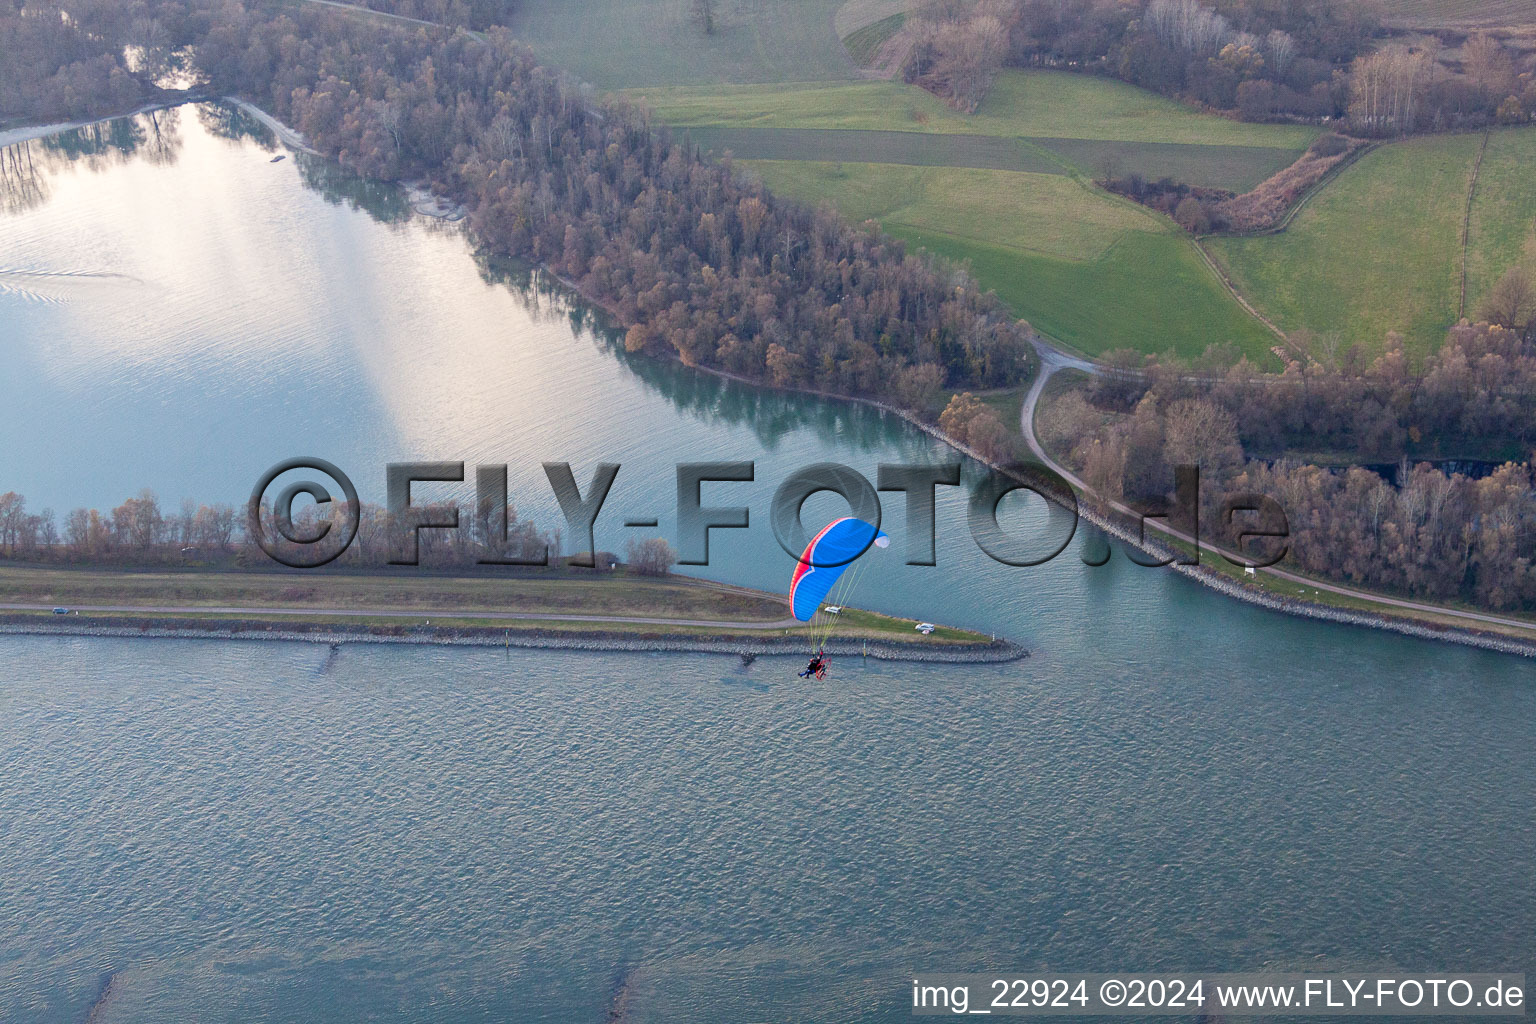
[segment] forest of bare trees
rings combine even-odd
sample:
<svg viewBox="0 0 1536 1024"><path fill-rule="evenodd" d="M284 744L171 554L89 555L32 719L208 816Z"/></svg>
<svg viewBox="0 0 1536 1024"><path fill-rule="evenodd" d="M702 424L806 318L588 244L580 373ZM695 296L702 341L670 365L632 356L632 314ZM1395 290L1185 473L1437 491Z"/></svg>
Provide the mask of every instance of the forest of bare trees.
<svg viewBox="0 0 1536 1024"><path fill-rule="evenodd" d="M1123 352L1111 361L1123 372L1102 375L1048 403L1037 424L1044 442L1078 470L1096 494L1153 508L1167 507L1173 486L1173 465L1201 466L1203 528L1212 536L1226 535L1218 514L1223 495L1254 491L1279 499L1292 527L1291 562L1312 573L1430 600L1462 600L1492 609L1536 609L1536 338L1536 312L1525 298L1515 312L1526 321L1514 327L1464 323L1451 330L1444 346L1416 368L1396 341L1368 364L1352 351L1336 352L1319 343L1314 356L1295 360L1283 374L1263 374L1243 359L1222 372L1222 357L1187 365Z"/></svg>
<svg viewBox="0 0 1536 1024"><path fill-rule="evenodd" d="M1005 65L1062 67L1111 75L1152 90L1254 120L1348 118L1356 133L1387 134L1522 122L1536 116L1536 68L1517 63L1517 55L1492 33L1472 33L1454 58L1442 59L1439 42L1430 35L1385 44L1377 7L1366 0L1311 0L1282 4L1252 0L1104 0L920 0L908 21L913 44L903 73L964 110L976 110L998 68Z"/></svg>
<svg viewBox="0 0 1536 1024"><path fill-rule="evenodd" d="M145 101L155 92L153 77L177 39L173 33L185 29L186 12L173 4L165 5L166 22L149 17L141 8L108 0L83 0L64 7L27 0L0 0L0 119L76 119L124 112ZM131 68L127 56L127 46L150 58Z"/></svg>

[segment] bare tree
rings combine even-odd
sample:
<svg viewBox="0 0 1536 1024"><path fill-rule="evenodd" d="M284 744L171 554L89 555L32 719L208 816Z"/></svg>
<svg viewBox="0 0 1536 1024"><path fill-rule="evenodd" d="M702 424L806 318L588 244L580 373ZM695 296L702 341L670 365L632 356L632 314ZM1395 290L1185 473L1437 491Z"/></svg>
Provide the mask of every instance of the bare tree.
<svg viewBox="0 0 1536 1024"><path fill-rule="evenodd" d="M1490 97L1501 98L1509 93L1514 83L1514 67L1510 56L1500 41L1484 32L1479 32L1471 37L1463 47L1463 63L1467 74L1478 88Z"/></svg>
<svg viewBox="0 0 1536 1024"><path fill-rule="evenodd" d="M1536 283L1529 272L1518 266L1509 269L1493 287L1483 302L1480 311L1482 318L1493 324L1515 330L1524 330L1536 320Z"/></svg>
<svg viewBox="0 0 1536 1024"><path fill-rule="evenodd" d="M666 539L657 537L639 541L632 540L627 543L626 556L630 568L641 575L656 576L665 576L677 562L677 554Z"/></svg>
<svg viewBox="0 0 1536 1024"><path fill-rule="evenodd" d="M1287 32L1275 28L1266 36L1265 49L1272 68L1277 76L1284 76L1294 59L1296 46L1294 38Z"/></svg>
<svg viewBox="0 0 1536 1024"><path fill-rule="evenodd" d="M715 0L690 0L690 18L698 29L706 36L713 35L716 30L716 5Z"/></svg>

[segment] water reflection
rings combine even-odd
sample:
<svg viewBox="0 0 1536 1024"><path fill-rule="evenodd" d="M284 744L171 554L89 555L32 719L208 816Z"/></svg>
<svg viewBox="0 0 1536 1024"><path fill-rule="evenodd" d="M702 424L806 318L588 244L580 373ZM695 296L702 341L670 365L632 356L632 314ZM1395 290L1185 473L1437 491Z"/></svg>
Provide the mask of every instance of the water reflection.
<svg viewBox="0 0 1536 1024"><path fill-rule="evenodd" d="M623 332L610 326L601 312L575 298L568 287L546 271L481 252L475 254L482 279L508 289L533 318L563 319L575 334L591 337L597 350L615 361L650 391L666 399L673 409L694 419L750 428L766 450L776 451L786 436L806 428L867 451L886 447L907 427L903 420L870 405L842 400L808 401L805 394L761 387L690 367L673 360L628 352L623 345Z"/></svg>
<svg viewBox="0 0 1536 1024"><path fill-rule="evenodd" d="M0 209L15 214L47 202L52 197L51 181L64 171L104 172L141 157L153 165L168 166L176 162L187 142L181 127L185 110L191 110L198 126L208 136L274 153L281 149L276 136L263 122L235 104L208 101L97 122L0 148ZM411 217L410 204L398 186L354 175L333 162L303 152L293 155L305 185L323 195L329 202L365 212L380 222L395 223Z"/></svg>
<svg viewBox="0 0 1536 1024"><path fill-rule="evenodd" d="M200 125L213 136L235 142L250 141L262 150L275 151L278 144L275 134L261 121L239 106L225 103L201 103L194 107Z"/></svg>
<svg viewBox="0 0 1536 1024"><path fill-rule="evenodd" d="M4 481L41 505L112 504L148 485L168 501L237 502L260 472L281 458L316 450L367 477L381 476L383 462L412 458L525 463L519 486L545 495L539 460L626 461L652 475L670 473L671 461L718 457L817 461L839 450L921 458L939 447L896 417L864 405L757 388L661 359L628 353L603 318L546 272L469 251L461 226L413 215L400 190L304 155L273 163L278 144L264 124L235 106L202 103L174 114L121 119L62 134L19 155L33 203L0 220L0 296L20 297L0 331L18 340L18 373L0 384L1 423L32 453ZM72 450L75 478L46 453ZM380 500L379 481L359 479L368 500Z"/></svg>

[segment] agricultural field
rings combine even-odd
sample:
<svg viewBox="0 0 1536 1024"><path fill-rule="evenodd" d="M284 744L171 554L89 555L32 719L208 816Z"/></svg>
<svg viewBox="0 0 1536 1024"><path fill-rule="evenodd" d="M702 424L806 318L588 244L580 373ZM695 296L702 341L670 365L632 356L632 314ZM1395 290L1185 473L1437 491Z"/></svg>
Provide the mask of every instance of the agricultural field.
<svg viewBox="0 0 1536 1024"><path fill-rule="evenodd" d="M1247 238L1210 238L1206 245L1248 299L1287 332L1303 328L1378 352L1388 331L1404 334L1407 351L1420 356L1438 345L1460 314L1463 222L1481 134L1417 138L1386 145L1366 155L1317 194L1282 234ZM1474 314L1481 296L1507 267L1536 248L1536 190L1530 186L1530 168L1536 156L1536 129L1498 130L1491 136L1471 211L1467 250L1467 314Z"/></svg>
<svg viewBox="0 0 1536 1024"><path fill-rule="evenodd" d="M954 111L932 94L899 82L794 83L764 86L684 87L653 87L628 90L630 95L645 101L662 121L673 125L884 130L1245 147L1301 152L1320 131L1308 126L1251 124L1196 112L1183 104L1111 79L1053 71L1004 71L975 115Z"/></svg>
<svg viewBox="0 0 1536 1024"><path fill-rule="evenodd" d="M856 69L833 25L842 0L718 0L714 33L706 37L690 19L691 0L531 0L518 6L510 24L511 31L544 59L605 90L644 86L837 80L854 78Z"/></svg>
<svg viewBox="0 0 1536 1024"><path fill-rule="evenodd" d="M849 34L841 37L844 45L855 64L862 68L867 68L876 63L881 49L903 27L906 17L904 13L897 13L860 28Z"/></svg>
<svg viewBox="0 0 1536 1024"><path fill-rule="evenodd" d="M839 159L846 136L825 133L871 132L895 139L940 136L990 137L1024 143L1044 153L1062 169L1096 177L1136 173L1154 179L1166 176L1199 185L1244 192L1292 162L1319 133L1313 127L1248 124L1196 113L1178 103L1115 81L1059 72L1006 72L975 115L958 114L926 91L897 82L881 81L741 87L638 89L628 95L649 105L662 123L715 133L707 142L719 151L730 149L743 159ZM956 166L1003 166L964 162L975 141L955 144Z"/></svg>
<svg viewBox="0 0 1536 1024"><path fill-rule="evenodd" d="M1090 355L1120 347L1198 355L1209 344L1229 341L1256 360L1272 360L1267 351L1277 340L1230 298L1184 236L1167 221L1131 203L1107 196L1069 175L975 169L797 161L748 162L774 192L811 202L828 201L853 220L875 219L892 234L948 258L968 262L980 285L993 290L1041 331Z"/></svg>
<svg viewBox="0 0 1536 1024"><path fill-rule="evenodd" d="M1382 0L1383 17L1388 24L1415 27L1447 27L1511 26L1536 24L1536 0Z"/></svg>
<svg viewBox="0 0 1536 1024"><path fill-rule="evenodd" d="M1245 124L1207 115L1122 83L1060 72L1005 72L976 115L958 114L927 92L894 81L870 81L737 87L636 89L628 93L700 147L732 155L778 193L813 203L827 201L852 220L876 219L887 231L946 257L969 262L980 285L994 290L1022 317L1065 344L1091 354L1122 347L1197 355L1213 342L1231 342L1258 361L1272 364L1276 337L1233 299L1193 246L1167 219L1096 188L1089 180L1106 172L1178 179L1242 192L1293 161L1317 134L1316 129Z"/></svg>
<svg viewBox="0 0 1536 1024"><path fill-rule="evenodd" d="M681 136L719 156L729 153L739 160L849 162L1006 170L1062 175L1070 172L1070 165L1053 151L1025 140L996 136L915 133L911 132L727 127L681 129Z"/></svg>

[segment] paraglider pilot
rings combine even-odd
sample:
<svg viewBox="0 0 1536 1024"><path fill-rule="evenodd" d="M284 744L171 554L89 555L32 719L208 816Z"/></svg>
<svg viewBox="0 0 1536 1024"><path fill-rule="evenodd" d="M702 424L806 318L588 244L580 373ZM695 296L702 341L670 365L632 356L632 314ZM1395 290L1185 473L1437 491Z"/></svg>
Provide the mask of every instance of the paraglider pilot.
<svg viewBox="0 0 1536 1024"><path fill-rule="evenodd" d="M802 678L814 677L819 680L825 678L826 667L826 659L823 651L818 650L811 660L806 669L798 674Z"/></svg>

